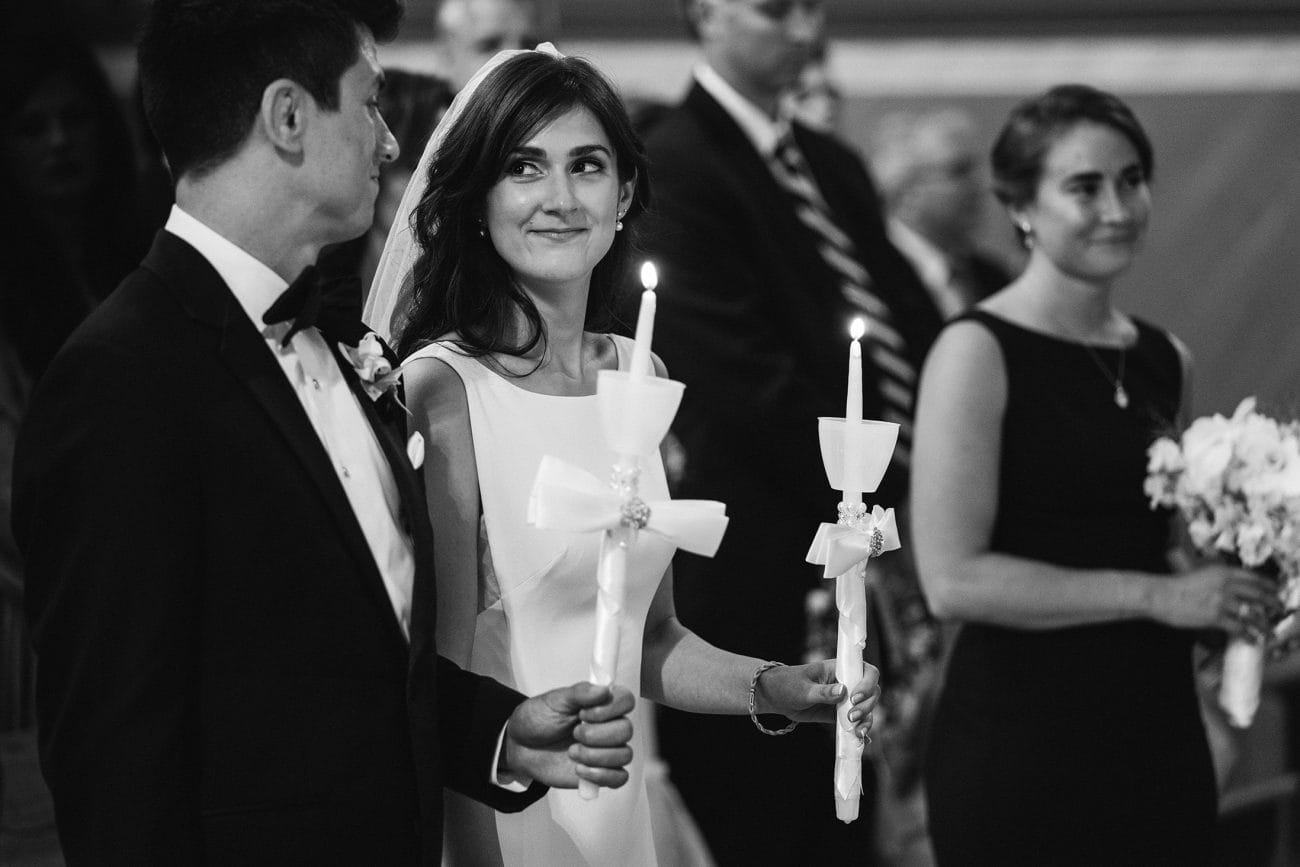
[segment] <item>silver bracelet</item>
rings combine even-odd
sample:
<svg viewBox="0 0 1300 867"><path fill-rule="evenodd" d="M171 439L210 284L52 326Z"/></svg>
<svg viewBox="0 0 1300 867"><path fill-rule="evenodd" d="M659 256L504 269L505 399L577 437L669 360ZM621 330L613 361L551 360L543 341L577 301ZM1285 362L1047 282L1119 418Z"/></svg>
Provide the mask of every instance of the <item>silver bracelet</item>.
<svg viewBox="0 0 1300 867"><path fill-rule="evenodd" d="M771 736L778 736L787 734L793 731L798 725L798 721L793 721L787 726L778 730L767 729L758 719L756 709L756 689L759 677L767 670L780 666L784 666L784 663L773 661L766 661L756 668L750 680L748 698L748 705L749 715L754 725L761 733Z"/></svg>

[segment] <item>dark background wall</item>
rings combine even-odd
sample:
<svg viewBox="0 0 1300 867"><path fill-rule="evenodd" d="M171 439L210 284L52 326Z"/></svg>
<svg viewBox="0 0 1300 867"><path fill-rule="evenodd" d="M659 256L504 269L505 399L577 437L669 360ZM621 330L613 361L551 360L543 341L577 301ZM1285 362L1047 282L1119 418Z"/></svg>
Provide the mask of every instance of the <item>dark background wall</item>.
<svg viewBox="0 0 1300 867"><path fill-rule="evenodd" d="M1155 141L1157 157L1156 208L1147 251L1120 291L1120 304L1180 333L1198 358L1197 410L1229 411L1242 396L1254 393L1280 413L1300 412L1300 86L1300 0L827 0L833 68L846 94L843 134L852 144L865 144L874 120L886 111L943 104L968 108L989 142L1015 100L1058 80L1088 80L1130 99ZM562 50L589 55L609 71L627 96L672 100L680 90L694 54L679 24L677 0L561 0L556 37ZM61 21L95 41L124 93L132 80L130 39L148 0L52 0L7 5L0 21L9 32ZM400 43L383 49L386 61L417 68L426 66L435 2L412 0ZM996 205L990 202L984 232L990 244L1012 257L1017 251Z"/></svg>
<svg viewBox="0 0 1300 867"><path fill-rule="evenodd" d="M1041 0L827 0L827 9L840 37L1107 32L1257 32L1300 31L1300 3L1292 0ZM579 38L624 39L661 38L681 34L677 0L556 0L566 35ZM128 39L148 0L49 0L40 4L15 0L5 14L8 25L29 25L32 21L77 20L87 35L110 40ZM407 0L407 37L425 38L436 7L434 0Z"/></svg>

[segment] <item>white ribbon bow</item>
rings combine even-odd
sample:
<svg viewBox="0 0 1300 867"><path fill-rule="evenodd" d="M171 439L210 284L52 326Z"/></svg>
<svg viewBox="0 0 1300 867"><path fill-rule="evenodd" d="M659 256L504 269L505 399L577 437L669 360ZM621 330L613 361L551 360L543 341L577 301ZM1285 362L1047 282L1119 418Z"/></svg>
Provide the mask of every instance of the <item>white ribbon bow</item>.
<svg viewBox="0 0 1300 867"><path fill-rule="evenodd" d="M807 562L825 566L824 577L833 578L848 572L853 566L873 556L900 548L899 536L893 508L883 509L878 505L873 507L871 515L859 527L828 523L821 523L806 557Z"/></svg>
<svg viewBox="0 0 1300 867"><path fill-rule="evenodd" d="M577 532L613 530L626 526L624 504L619 495L588 472L549 455L542 459L529 500L527 516L528 523L539 528ZM716 552L728 523L724 503L708 500L679 500L663 499L641 503L638 514L645 522L637 528L659 535L682 550L710 557Z"/></svg>

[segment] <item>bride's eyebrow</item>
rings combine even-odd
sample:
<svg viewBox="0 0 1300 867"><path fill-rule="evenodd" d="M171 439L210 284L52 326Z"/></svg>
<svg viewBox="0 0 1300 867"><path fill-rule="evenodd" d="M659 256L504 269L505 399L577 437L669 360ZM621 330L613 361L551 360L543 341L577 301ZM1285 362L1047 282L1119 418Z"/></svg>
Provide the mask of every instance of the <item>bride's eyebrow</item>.
<svg viewBox="0 0 1300 867"><path fill-rule="evenodd" d="M594 153L602 153L609 156L610 152L606 146L597 143L575 146L568 153L569 158L588 155ZM522 145L512 149L509 155L513 157L546 158L547 150L533 146Z"/></svg>

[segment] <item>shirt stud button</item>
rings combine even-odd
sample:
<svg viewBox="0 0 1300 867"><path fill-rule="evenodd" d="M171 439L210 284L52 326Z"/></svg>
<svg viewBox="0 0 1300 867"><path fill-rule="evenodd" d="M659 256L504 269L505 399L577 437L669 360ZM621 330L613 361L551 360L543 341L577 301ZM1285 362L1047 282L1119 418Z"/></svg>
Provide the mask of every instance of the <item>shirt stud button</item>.
<svg viewBox="0 0 1300 867"><path fill-rule="evenodd" d="M321 384L318 378L312 378L312 385L315 390L321 390Z"/></svg>
<svg viewBox="0 0 1300 867"><path fill-rule="evenodd" d="M351 478L350 470L345 465L341 469L341 475L345 478Z"/></svg>

